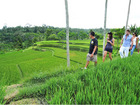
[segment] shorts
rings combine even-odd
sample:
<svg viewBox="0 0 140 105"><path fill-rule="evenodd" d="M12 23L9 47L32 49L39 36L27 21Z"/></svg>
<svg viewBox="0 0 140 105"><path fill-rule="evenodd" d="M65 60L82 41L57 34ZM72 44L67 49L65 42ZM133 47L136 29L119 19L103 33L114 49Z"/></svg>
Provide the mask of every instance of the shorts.
<svg viewBox="0 0 140 105"><path fill-rule="evenodd" d="M138 43L137 49L140 49L140 43Z"/></svg>
<svg viewBox="0 0 140 105"><path fill-rule="evenodd" d="M105 48L105 51L112 53L113 51L113 49L109 48Z"/></svg>
<svg viewBox="0 0 140 105"><path fill-rule="evenodd" d="M97 54L92 57L91 58L91 54L88 53L87 56L86 60L89 61L91 61L96 62L97 60Z"/></svg>

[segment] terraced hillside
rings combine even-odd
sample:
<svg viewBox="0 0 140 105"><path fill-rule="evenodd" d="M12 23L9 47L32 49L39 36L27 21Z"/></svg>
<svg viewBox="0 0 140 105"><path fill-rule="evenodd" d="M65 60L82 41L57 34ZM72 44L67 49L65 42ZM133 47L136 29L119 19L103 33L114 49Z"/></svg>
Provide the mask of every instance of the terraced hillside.
<svg viewBox="0 0 140 105"><path fill-rule="evenodd" d="M3 54L0 55L0 79L4 78L5 73L6 75L5 81L6 85L9 85L17 83L21 80L31 78L38 74L49 74L65 70L66 68L66 49L65 51L66 46L65 42L53 41L50 41L46 42L38 42L35 46L31 47L28 49L20 51L10 52ZM76 43L72 41L70 45L71 53L70 51L71 63L71 67L77 69L75 68L83 67L85 64L86 55L88 51L89 45L89 40L87 41L79 41L79 43ZM101 59L99 56L98 60L101 61ZM99 55L101 55L101 51L100 49Z"/></svg>
<svg viewBox="0 0 140 105"><path fill-rule="evenodd" d="M109 63L99 64L95 69L91 68L85 71L81 71L80 69L76 69L78 70L67 74L64 71L61 75L59 74L56 76L49 78L44 81L44 78L40 78L40 80L42 79L43 80L42 84L38 85L36 83L29 81L24 83L26 84L25 88L20 89L20 93L18 97L24 97L24 96L28 97L32 96L33 97L40 97L45 98L46 102L50 104L140 104L140 74L140 67L135 65L140 64L140 62L137 58L140 58L139 54L134 56L135 57L131 57L124 59L117 59ZM32 82L32 86L28 86L27 84L31 84ZM135 61L137 59L137 62L132 62L130 61Z"/></svg>
<svg viewBox="0 0 140 105"><path fill-rule="evenodd" d="M5 54L0 54L0 79L1 85L0 90L2 87L9 86L0 91L0 100L3 100L4 96L11 96L12 93L16 94L13 98L5 102L10 103L15 102L20 103L23 99L25 100L31 98L36 98L43 101L38 102L43 102L51 104L82 104L86 103L93 104L111 104L115 103L120 104L118 103L131 104L140 104L139 92L140 88L139 87L139 81L140 77L139 68L139 60L140 56L136 54L133 58L131 57L126 59L122 59L116 58L110 63L108 58L105 64L102 63L102 59L101 55L102 51L102 41L99 41L98 65L95 69L92 62L87 71L79 69L85 65L85 60L89 45L89 39L84 41L71 41L70 44L71 53L70 51L71 61L71 69L66 68L66 46L65 42L53 41L38 42L34 46L22 51L9 52ZM117 53L114 53L113 57L117 55ZM13 87L9 90L6 89L11 87ZM30 103L22 103L25 104L32 104ZM137 62L131 62L135 60ZM36 99L29 99L32 100L36 100ZM117 52L116 49L114 52ZM16 84L18 85L11 85Z"/></svg>

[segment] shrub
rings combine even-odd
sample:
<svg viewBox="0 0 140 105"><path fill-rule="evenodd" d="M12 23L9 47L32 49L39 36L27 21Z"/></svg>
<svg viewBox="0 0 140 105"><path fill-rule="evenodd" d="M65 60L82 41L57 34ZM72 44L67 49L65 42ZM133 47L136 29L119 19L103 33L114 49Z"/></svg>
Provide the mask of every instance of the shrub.
<svg viewBox="0 0 140 105"><path fill-rule="evenodd" d="M55 34L51 34L48 38L48 40L59 40L57 36Z"/></svg>

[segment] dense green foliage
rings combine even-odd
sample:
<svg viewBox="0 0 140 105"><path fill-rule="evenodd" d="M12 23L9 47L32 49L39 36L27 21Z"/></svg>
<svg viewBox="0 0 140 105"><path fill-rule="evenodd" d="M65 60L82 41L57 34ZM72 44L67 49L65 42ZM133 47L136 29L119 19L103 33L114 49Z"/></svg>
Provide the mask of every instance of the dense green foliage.
<svg viewBox="0 0 140 105"><path fill-rule="evenodd" d="M103 104L123 104L121 103L128 104L140 104L139 93L139 80L140 76L138 72L139 72L140 67L135 65L139 65L140 61L138 60L140 56L136 55L136 56L124 59L113 58L113 62L109 62L108 63L109 59L107 59L106 63L102 65L102 55L101 57L102 49L102 40L99 40L98 66L95 68L93 67L93 63L91 63L87 71L83 71L79 69L85 65L87 52L88 52L90 40L71 40L70 43L71 68L69 69L66 68L66 45L65 41L45 41L37 42L35 45L24 50L5 53L6 54L0 54L0 79L3 83L3 86L13 84L22 83L23 85L17 98L17 99L21 99L24 97L40 97L43 99L45 98L48 103L53 104L53 103L60 104L75 104L73 103L80 104L90 103ZM114 50L118 47L115 45ZM1 100L4 99L0 95ZM4 94L3 91L1 91L1 94ZM131 62L135 60L137 62Z"/></svg>
<svg viewBox="0 0 140 105"><path fill-rule="evenodd" d="M2 79L5 79L5 85L9 85L17 83L22 80L34 77L34 75L42 73L45 75L45 74L49 74L62 71L66 68L66 45L65 41L44 41L40 42L37 42L36 45L27 49L19 51L9 52L5 54L0 54L0 78L1 80L5 73L6 74L8 75L4 78ZM85 64L86 60L86 56L88 52L89 48L89 44L90 40L71 40L70 43L70 50L71 64L75 69L79 67L83 67ZM102 40L99 40L98 63L99 61L99 64L102 60ZM117 50L114 50L113 57L117 56ZM118 48L115 45L114 49Z"/></svg>
<svg viewBox="0 0 140 105"><path fill-rule="evenodd" d="M17 83L22 80L25 79L29 78L34 77L34 75L42 73L45 75L46 74L50 74L56 72L61 71L66 68L66 44L65 42L53 41L44 41L40 42L37 42L36 45L27 49L19 51L9 52L5 54L0 54L0 78L1 80L5 73L6 74L8 75L4 78L3 78L5 81L5 85L9 85ZM84 66L86 59L86 54L88 53L89 45L90 40L81 40L79 41L70 41L70 50L71 63L72 67ZM99 55L101 55L101 50L103 49L99 48ZM99 45L102 46L102 42L100 41L99 40ZM99 61L101 61L101 59L99 56Z"/></svg>
<svg viewBox="0 0 140 105"><path fill-rule="evenodd" d="M90 30L78 29L70 29L70 48L71 68L69 69L66 68L66 54L65 29L61 28L58 28L42 26L43 27L23 27L9 28L5 27L0 30L0 105L3 101L4 92L3 87L13 84L22 83L24 85L20 92L18 99L25 97L41 97L46 99L49 104L85 104L120 104L140 104L139 91L140 89L138 85L140 84L139 65L140 61L132 62L139 58L139 56L131 57L123 60L115 58L114 57L117 57L119 48L118 43L120 43L120 39L124 33L124 28L120 29L114 29L110 30L114 33L115 41L115 45L113 53L113 58L113 62L102 64L102 39L102 35L103 29L96 29L96 36L99 42L98 61L98 65L95 69L92 62L88 68L94 68L86 71L82 71L79 69L85 65L86 59L86 54L88 53L90 40L88 38L88 34ZM134 26L131 26L133 32L140 30ZM11 49L20 49L9 52L6 52ZM3 54L3 51L8 53ZM109 60L107 58L107 63Z"/></svg>
<svg viewBox="0 0 140 105"><path fill-rule="evenodd" d="M43 85L34 85L26 87L20 91L20 95L18 96L25 96L27 97L32 96L34 97L39 96L46 97L47 102L50 104L140 104L140 86L139 88L140 80L140 72L139 74L140 67L135 65L139 65L140 61L139 58L140 58L139 54L135 56L123 59L118 59L113 61L109 63L100 64L95 68L91 69L91 68L85 71L78 70L77 72L73 72L66 75L64 71L62 76L61 74L60 77L54 77L45 81ZM136 60L137 58L137 62L131 62ZM128 66L123 66L126 65Z"/></svg>
<svg viewBox="0 0 140 105"><path fill-rule="evenodd" d="M125 27L122 28L119 28L111 29L111 33L112 31L114 35L114 38L119 40L123 37L121 36L125 34ZM139 36L140 32L140 27L138 27L135 25L131 25L129 28L131 32L131 33L136 32Z"/></svg>
<svg viewBox="0 0 140 105"><path fill-rule="evenodd" d="M23 27L19 26L15 27L9 27L5 26L1 29L0 30L0 53L6 52L10 50L16 49L21 50L19 49L24 49L28 47L33 45L34 43L38 41L55 40L64 40L66 39L66 35L65 28L61 28L53 27L44 25L42 26L37 26L33 27L27 26ZM70 40L78 40L89 39L89 38L88 34L90 30L88 29L70 29L70 34L69 32ZM102 37L103 29L101 28L99 29L94 29L95 33L96 31L96 36L98 39L102 39Z"/></svg>
<svg viewBox="0 0 140 105"><path fill-rule="evenodd" d="M5 81L3 80L5 79L0 79L0 104L4 104L4 102L3 99L4 101L5 90L3 86Z"/></svg>
<svg viewBox="0 0 140 105"><path fill-rule="evenodd" d="M4 91L2 86L0 84L0 104L3 104L4 96Z"/></svg>
<svg viewBox="0 0 140 105"><path fill-rule="evenodd" d="M18 50L27 48L28 47L33 45L38 41L55 40L64 40L66 39L66 35L65 28L59 28L45 25L32 27L29 25L24 27L19 26L15 27L9 27L5 26L1 29L0 30L0 53L3 53L12 50L18 49ZM75 29L71 28L70 31L69 36L70 40L80 40L89 39L89 37L88 35L91 29ZM120 38L122 38L123 33L124 35L125 28L123 27L124 28L112 29L111 30L114 33L114 35L115 39L120 40ZM92 29L96 34L96 38L98 39L102 39L103 37L103 29L101 28L97 29ZM133 26L134 25L130 26L131 31L134 32L140 33L140 26L139 28L135 25ZM111 29L107 29L107 32L110 31L110 30Z"/></svg>

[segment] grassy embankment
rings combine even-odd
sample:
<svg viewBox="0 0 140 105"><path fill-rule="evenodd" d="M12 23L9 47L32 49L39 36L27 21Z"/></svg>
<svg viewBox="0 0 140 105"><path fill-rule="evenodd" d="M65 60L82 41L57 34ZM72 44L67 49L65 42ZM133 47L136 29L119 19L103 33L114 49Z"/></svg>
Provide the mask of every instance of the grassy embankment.
<svg viewBox="0 0 140 105"><path fill-rule="evenodd" d="M10 53L0 55L0 76L1 81L4 81L4 85L8 85L20 83L24 84L24 87L20 90L19 99L23 97L38 97L43 96L48 103L139 103L139 91L138 93L139 86L133 89L133 86L137 86L139 83L135 81L139 80L139 75L135 72L139 72L139 67L135 70L133 70L135 66L133 65L136 63L131 64L130 62L131 58L126 59L122 60L120 59L116 59L110 63L108 62L104 64L100 63L102 62L101 52L102 54L102 41L99 41L99 48L98 59L99 65L93 71L93 63L90 64L90 70L81 72L80 68L84 66L85 62L86 55L88 51L89 45L89 40L84 41L70 41L70 45L71 53L70 51L71 61L71 68L69 69L66 68L66 46L64 42L51 41L43 42L38 42L36 46L30 48L23 51L15 52L8 52ZM130 93L130 97L124 97L125 93ZM138 56L137 56L133 58L134 62L135 60ZM127 61L129 66L125 67ZM67 94L69 97L65 98ZM130 79L133 78L133 81ZM56 97L60 97L59 99ZM109 61L109 59L106 60ZM6 73L6 78L5 76Z"/></svg>

